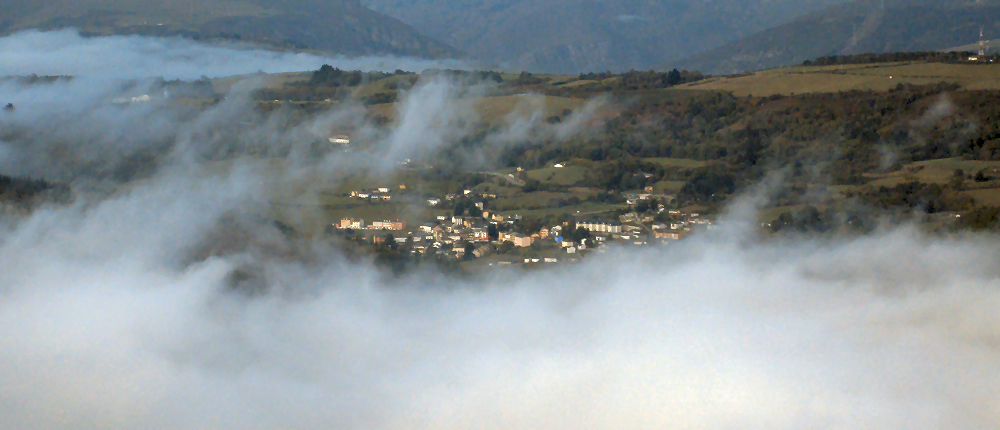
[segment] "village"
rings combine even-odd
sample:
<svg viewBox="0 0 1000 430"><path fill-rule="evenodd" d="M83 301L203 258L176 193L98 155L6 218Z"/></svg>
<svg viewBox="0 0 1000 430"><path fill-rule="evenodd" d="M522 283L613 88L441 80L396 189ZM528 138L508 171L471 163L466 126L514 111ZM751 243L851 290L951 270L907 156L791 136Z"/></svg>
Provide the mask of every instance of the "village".
<svg viewBox="0 0 1000 430"><path fill-rule="evenodd" d="M467 204L468 210L454 210L452 215L434 215L414 225L400 219L364 219L346 216L331 224L330 228L348 237L375 245L393 245L413 254L432 254L444 258L453 258L465 261L480 260L491 266L577 262L591 253L603 253L611 246L641 246L662 245L684 239L697 232L712 229L716 222L699 214L667 209L662 203L641 214L635 208L644 201L655 201L650 194L624 193L629 210L611 219L574 217L570 220L548 225L538 225L538 220L531 220L515 212L491 212L488 202L498 197L493 193L477 193L467 189L459 193L421 199L419 204L428 209L448 209ZM393 191L404 192L407 186L401 184L395 189L388 187L349 191L348 196L366 203L380 203L401 200Z"/></svg>
<svg viewBox="0 0 1000 430"><path fill-rule="evenodd" d="M393 246L411 254L430 255L464 261L480 261L491 266L576 262L592 253L602 253L612 246L629 246L636 247L667 244L684 239L698 232L712 229L716 221L697 213L668 207L664 203L674 201L673 195L654 194L652 186L636 192L620 192L621 204L606 208L604 212L588 214L562 213L557 222L534 215L522 215L523 210L495 209L498 193L476 188L467 188L437 196L419 192L406 184L344 190L343 195L354 202L346 215L333 220L327 230L375 246ZM407 219L372 217L371 208L386 207L376 214L398 213L400 206L421 209ZM525 184L514 174L482 172L486 175L517 185ZM342 148L351 148L351 138L347 135L329 136L330 144ZM568 163L553 163L552 169L565 169ZM369 213L368 220L356 212ZM523 169L517 168L515 174L524 174Z"/></svg>

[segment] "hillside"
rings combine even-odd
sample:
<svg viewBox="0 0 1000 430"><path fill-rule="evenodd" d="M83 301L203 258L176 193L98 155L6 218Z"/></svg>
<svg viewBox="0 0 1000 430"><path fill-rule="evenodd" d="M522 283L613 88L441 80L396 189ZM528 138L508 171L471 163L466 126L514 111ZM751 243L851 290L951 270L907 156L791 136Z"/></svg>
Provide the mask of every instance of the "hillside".
<svg viewBox="0 0 1000 430"><path fill-rule="evenodd" d="M634 0L611 2L596 0L441 0L432 2L412 0L361 0L369 7L397 18L430 36L463 50L484 61L497 63L508 69L550 73L575 73L606 70L621 71L632 69L644 70L714 48L845 0L709 0L705 1L675 0L654 2Z"/></svg>
<svg viewBox="0 0 1000 430"><path fill-rule="evenodd" d="M27 0L0 8L0 36L32 28L47 30L72 27L87 35L131 34L165 36L182 36L197 39L223 39L249 41L281 48L310 49L345 55L389 54L433 58L461 57L459 51L419 33L405 24L364 7L356 0L237 0L219 1L197 0L166 0L155 2L140 0L56 0L50 1Z"/></svg>
<svg viewBox="0 0 1000 430"><path fill-rule="evenodd" d="M736 77L694 77L666 86L660 73L631 72L617 75L567 76L450 71L461 82L488 81L492 87L467 105L469 111L455 116L469 121L463 134L412 154L392 174L332 173L319 169L262 191L261 198L273 204L265 216L287 229L309 237L329 231L329 226L343 219L404 219L411 227L460 212L459 205L471 205L471 198L447 199L467 190L493 214L524 216L513 228L522 233L538 232L538 228L583 218L641 219L670 223L674 215L651 203L628 203L630 194L651 193L668 208L685 213L713 214L775 172L783 173L759 216L770 232L867 232L890 220L904 221L919 216L934 228L1000 228L1000 107L991 102L1000 94L999 64L908 61L791 67ZM392 153L388 136L406 120L409 89L442 72L427 74L347 71L325 68L313 73L273 75L267 88L256 91L257 115L274 115L292 131L346 102L353 109L363 104L365 121L311 130L285 143L246 143L207 148L203 155L219 171L231 169L238 157L263 157L277 179L292 163L295 145L316 157L335 152L363 164ZM133 179L157 169L155 151L101 171ZM15 129L0 138L29 149L48 137L41 129L29 134ZM356 198L351 192L380 188L392 185L391 199ZM523 135L512 135L517 116L544 118ZM577 114L585 114L580 134L559 136L555 128L574 123ZM242 121L227 133L253 132L259 121ZM350 135L349 147L329 146L328 135ZM240 77L213 80L216 93ZM76 162L53 153L48 166ZM198 103L207 108L220 101L216 94ZM607 101L591 111L587 107L595 96ZM34 176L32 171L7 173ZM431 197L441 201L428 207Z"/></svg>
<svg viewBox="0 0 1000 430"><path fill-rule="evenodd" d="M929 1L923 0L863 0L834 7L761 32L702 54L695 55L681 62L682 67L711 73L724 74L796 64L822 56L867 53L946 50L953 47L967 45L977 41L980 27L984 29L986 38L1000 36L1000 2L989 0L974 2L958 0Z"/></svg>
<svg viewBox="0 0 1000 430"><path fill-rule="evenodd" d="M317 190L310 185L324 182L316 176L274 191L275 217L311 235L344 218L383 219L403 218L410 226L432 221L437 216L452 216L459 206L481 198L491 213L523 215L524 219L510 228L525 234L538 231L539 226L595 217L618 219L633 210L647 220L670 223L674 216L651 205L629 204L625 196L643 192L654 194L668 208L711 215L775 171L784 173L758 217L768 234L849 232L868 232L885 222L920 219L930 229L1000 228L1000 137L997 107L990 103L1000 90L999 65L912 61L905 62L791 67L737 77L711 77L666 88L640 84L635 72L584 80L569 76L539 76L521 80L509 75L475 105L478 132L467 140L446 144L416 164L398 171L391 178L356 175L337 185ZM486 164L468 163L462 154L490 140L486 136L503 128L523 93L544 94L544 116L557 123L579 111L589 97L606 96L615 102L595 112L591 134L566 140L547 138L543 134L527 143L493 150ZM361 84L342 88L364 102L371 123L392 128L402 111L395 95L404 80L415 84L424 77L414 74L384 76L368 74ZM321 86L288 87L287 79L273 83L272 89L299 93L297 102L276 104L261 96L260 108L294 109L300 113L321 112L339 100L322 100L329 92ZM407 184L388 201L375 202L351 197L352 190L371 189L385 183ZM346 152L381 153L378 142L360 140ZM468 189L475 199L447 201L445 194ZM366 94L393 93L384 102L366 98ZM443 202L431 208L422 202L434 196ZM473 169L449 168L475 164ZM300 217L304 208L311 218Z"/></svg>
<svg viewBox="0 0 1000 430"><path fill-rule="evenodd" d="M684 85L677 88L730 92L737 97L805 94L814 93L833 93L851 91L888 91L900 85L930 85L943 82L956 84L967 90L1000 90L1000 65L927 63L923 62L902 62L896 63L846 65L815 67L797 66L760 71L750 74L728 77L715 77Z"/></svg>

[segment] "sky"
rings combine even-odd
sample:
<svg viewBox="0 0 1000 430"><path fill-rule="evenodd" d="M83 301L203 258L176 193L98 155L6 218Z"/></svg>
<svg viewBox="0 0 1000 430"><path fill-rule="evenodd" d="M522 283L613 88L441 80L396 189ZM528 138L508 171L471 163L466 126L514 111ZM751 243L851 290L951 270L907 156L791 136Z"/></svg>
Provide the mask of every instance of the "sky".
<svg viewBox="0 0 1000 430"><path fill-rule="evenodd" d="M200 112L167 103L108 104L123 93L110 72L98 72L89 61L68 61L111 43L126 43L125 51L187 78L234 71L200 61L215 47L192 45L190 61L174 50L133 48L180 42L112 37L62 46L65 55L38 55L29 73L83 75L82 79L39 86L0 85L0 101L16 100L17 111L0 117L0 130L15 126L22 134L0 143L0 172L64 178L73 186L74 201L43 206L30 213L4 207L0 230L0 429L179 428L258 429L297 428L454 429L939 429L1000 427L1000 328L996 238L991 236L932 236L910 226L887 228L863 237L761 239L755 232L753 215L768 193L766 185L749 190L727 210L717 230L663 247L613 248L576 264L531 271L508 270L461 278L427 269L396 278L320 239L292 241L261 217L270 206L264 197L282 184L320 176L329 181L363 168L390 173L392 165L333 152L318 161L304 156L303 138L337 126L366 127L389 159L423 156L467 135L468 109L486 90L468 83L429 77L404 94L397 123L384 135L367 125L361 106L348 103L291 128L282 127L284 113L262 114L251 108L252 80L234 87L222 103ZM485 139L490 145L512 145L536 135L551 138L589 132L581 119L557 129L540 121L530 95L503 128ZM240 151L264 147L289 153L282 169L250 156L218 163L204 161L225 144ZM123 183L112 173L130 157L148 151L159 153L159 167L139 180ZM0 41L5 53L26 37L74 39L73 33L16 35ZM574 116L609 106L600 98ZM148 68L123 68L126 76L147 76ZM248 60L245 67L261 68L259 60Z"/></svg>

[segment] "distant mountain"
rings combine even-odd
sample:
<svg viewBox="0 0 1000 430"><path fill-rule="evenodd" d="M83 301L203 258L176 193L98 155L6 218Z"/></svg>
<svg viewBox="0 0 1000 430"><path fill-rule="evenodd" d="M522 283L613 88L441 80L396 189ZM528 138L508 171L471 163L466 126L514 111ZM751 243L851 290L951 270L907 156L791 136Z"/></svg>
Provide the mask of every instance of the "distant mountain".
<svg viewBox="0 0 1000 430"><path fill-rule="evenodd" d="M3 0L0 9L0 35L33 28L46 30L73 27L88 35L134 34L149 35L179 35L199 39L236 39L268 44L275 47L318 50L347 55L387 54L431 58L462 57L461 52L416 31L404 23L366 8L357 0L48 0Z"/></svg>
<svg viewBox="0 0 1000 430"><path fill-rule="evenodd" d="M484 61L493 62L510 69L540 72L576 73L586 71L649 69L716 47L846 0L480 0L361 0L373 9L397 18L430 36L463 50Z"/></svg>
<svg viewBox="0 0 1000 430"><path fill-rule="evenodd" d="M981 26L987 38L1000 36L1000 0L864 0L832 7L704 53L695 55L681 62L682 67L710 73L731 73L796 64L822 56L865 53L944 50L977 42Z"/></svg>

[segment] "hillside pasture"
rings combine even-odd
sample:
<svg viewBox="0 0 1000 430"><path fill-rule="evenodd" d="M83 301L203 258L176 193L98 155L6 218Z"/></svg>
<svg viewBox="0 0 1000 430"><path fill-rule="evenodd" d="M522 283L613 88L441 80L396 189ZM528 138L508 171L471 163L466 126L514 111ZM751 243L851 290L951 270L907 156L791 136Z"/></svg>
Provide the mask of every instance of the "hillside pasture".
<svg viewBox="0 0 1000 430"><path fill-rule="evenodd" d="M230 76L212 79L213 89L218 93L225 94L237 83L248 80L260 80L261 88L281 88L290 83L308 81L312 75L312 72L288 72L286 73L274 73L270 74L264 73L259 73Z"/></svg>
<svg viewBox="0 0 1000 430"><path fill-rule="evenodd" d="M477 102L477 109L484 123L496 125L503 125L512 113L528 119L536 109L541 109L542 118L547 118L553 116L561 116L564 110L575 111L585 105L585 100L573 98L540 95L534 94L488 97Z"/></svg>
<svg viewBox="0 0 1000 430"><path fill-rule="evenodd" d="M588 171L585 168L577 166L567 166L562 168L550 167L532 170L526 172L528 178L536 180L543 183L549 183L557 185L566 186L574 185L584 180Z"/></svg>
<svg viewBox="0 0 1000 430"><path fill-rule="evenodd" d="M650 158L645 158L644 160L651 163L658 164L664 167L676 167L686 169L692 169L704 167L712 163L711 162L698 160L677 158L657 157L652 157Z"/></svg>
<svg viewBox="0 0 1000 430"><path fill-rule="evenodd" d="M973 198L975 201L977 206L987 206L1000 207L1000 188L993 188L989 189L970 190L962 192L963 195Z"/></svg>
<svg viewBox="0 0 1000 430"><path fill-rule="evenodd" d="M863 175L871 180L867 185L875 187L885 186L891 187L904 183L916 181L927 183L947 184L954 175L956 170L961 170L966 176L974 174L981 170L994 174L1000 173L1000 162L975 160L967 160L959 158L949 158L910 163L895 171L886 173Z"/></svg>
<svg viewBox="0 0 1000 430"><path fill-rule="evenodd" d="M684 181L661 181L652 185L654 193L663 194L671 194L679 192L683 187L687 183Z"/></svg>
<svg viewBox="0 0 1000 430"><path fill-rule="evenodd" d="M736 96L756 96L785 95L812 93L825 93L856 90L886 91L900 84L925 85L942 82L956 83L968 89L1000 89L1000 65L986 65L931 63L889 63L874 65L847 65L808 67L804 66L789 67L762 71L751 74L731 77L720 77L678 86L677 89L689 89L732 92Z"/></svg>
<svg viewBox="0 0 1000 430"><path fill-rule="evenodd" d="M472 108L478 115L481 122L493 126L502 127L507 123L507 119L512 113L528 119L536 109L541 109L542 118L562 115L564 110L576 111L585 104L587 100L565 97L549 96L530 94L532 95L523 95L485 97L475 102ZM392 121L397 119L401 103L405 103L405 99L399 102L368 106L369 114L382 116Z"/></svg>

